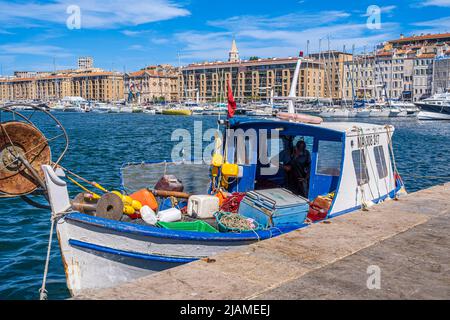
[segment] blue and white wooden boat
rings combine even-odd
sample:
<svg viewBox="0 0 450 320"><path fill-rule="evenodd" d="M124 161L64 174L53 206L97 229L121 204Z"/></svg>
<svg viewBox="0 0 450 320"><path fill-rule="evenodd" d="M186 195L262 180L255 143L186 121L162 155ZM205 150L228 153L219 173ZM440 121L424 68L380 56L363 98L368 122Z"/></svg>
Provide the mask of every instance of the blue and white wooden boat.
<svg viewBox="0 0 450 320"><path fill-rule="evenodd" d="M394 130L393 126L338 122L317 125L269 119L255 119L235 118L230 121L230 127L236 134L241 128L243 132L255 132L258 138L245 144L245 148L236 148L239 139L234 139L228 130L225 137L226 155L228 162L238 164L243 174L228 186L230 192L238 191L243 192L254 190L263 181L272 185L283 185L283 173L280 169L271 175L262 175L262 169L273 166L272 162L265 165L260 162L259 152L272 148L275 140L283 136L302 137L308 145L312 160L308 199L312 201L318 196L334 192L335 195L327 218L331 218L396 197L404 189L401 181L395 173L391 141ZM307 226L307 224L288 225L261 231L237 233L212 233L177 231L119 221L114 221L75 212L70 212L63 215L57 222L57 233L67 280L67 285L72 295L76 295L87 289L105 288L226 251L238 248ZM53 212L57 213L68 209L68 196L65 182L47 166L46 170L46 180ZM270 132L267 141L257 134L263 131ZM67 199L66 203L61 204L61 199Z"/></svg>

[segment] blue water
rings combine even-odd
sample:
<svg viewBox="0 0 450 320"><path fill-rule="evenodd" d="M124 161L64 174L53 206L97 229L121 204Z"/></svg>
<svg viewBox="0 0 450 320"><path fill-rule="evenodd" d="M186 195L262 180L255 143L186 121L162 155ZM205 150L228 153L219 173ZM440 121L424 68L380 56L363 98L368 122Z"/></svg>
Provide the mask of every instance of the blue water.
<svg viewBox="0 0 450 320"><path fill-rule="evenodd" d="M123 163L133 161L170 159L172 147L176 142L171 142L171 133L178 128L186 128L192 133L195 120L203 122L203 130L216 127L217 117L179 117L139 114L78 114L60 113L56 115L70 135L70 148L61 165L66 167L93 181L101 182L107 188L114 189L120 186L119 169ZM48 211L32 208L17 199L0 199L0 299L37 299L42 277L50 224ZM447 181L443 179L432 179L415 178L409 175L432 176L449 176L450 146L450 122L423 122L408 119L390 120L371 120L372 123L389 123L395 125L394 148L398 167L409 192L429 187ZM70 297L66 288L64 272L56 239L53 244L48 283L49 299L62 299ZM53 124L44 121L43 117L36 115L32 118L47 132L58 135L58 128ZM54 148L54 156L62 145L57 139ZM75 194L78 190L71 188L71 193Z"/></svg>

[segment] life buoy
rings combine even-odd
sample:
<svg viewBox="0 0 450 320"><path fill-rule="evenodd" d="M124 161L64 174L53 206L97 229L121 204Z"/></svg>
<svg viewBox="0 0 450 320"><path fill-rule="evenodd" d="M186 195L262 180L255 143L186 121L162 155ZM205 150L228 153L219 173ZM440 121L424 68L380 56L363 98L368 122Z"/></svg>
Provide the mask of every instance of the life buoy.
<svg viewBox="0 0 450 320"><path fill-rule="evenodd" d="M277 117L282 120L298 122L314 124L321 124L323 121L323 119L319 117L305 114L298 114L286 113L282 112L277 114Z"/></svg>

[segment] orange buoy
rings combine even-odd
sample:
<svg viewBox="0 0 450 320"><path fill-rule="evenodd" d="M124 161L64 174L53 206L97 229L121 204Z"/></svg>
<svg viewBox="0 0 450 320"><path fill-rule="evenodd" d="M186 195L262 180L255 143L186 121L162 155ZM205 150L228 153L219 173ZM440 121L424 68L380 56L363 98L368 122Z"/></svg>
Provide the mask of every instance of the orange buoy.
<svg viewBox="0 0 450 320"><path fill-rule="evenodd" d="M158 207L158 203L155 197L152 192L147 189L142 189L130 195L130 197L134 200L139 201L142 206L148 205L146 206L150 207L153 211L156 211Z"/></svg>

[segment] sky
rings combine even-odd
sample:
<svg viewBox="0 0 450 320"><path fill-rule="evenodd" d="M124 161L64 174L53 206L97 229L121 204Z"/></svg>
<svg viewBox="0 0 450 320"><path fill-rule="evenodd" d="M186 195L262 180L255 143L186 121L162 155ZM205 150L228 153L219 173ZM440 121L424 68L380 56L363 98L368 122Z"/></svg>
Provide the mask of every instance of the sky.
<svg viewBox="0 0 450 320"><path fill-rule="evenodd" d="M296 56L300 50L314 52L320 48L351 51L354 45L357 52L373 50L375 45L385 41L398 38L401 33L405 35L450 32L450 0L393 0L351 1L329 0L162 0L51 0L46 1L0 0L0 74L11 75L15 70L49 71L76 67L77 56L93 56L96 67L124 72L139 70L145 66L168 63L176 66L196 62L226 60L231 46L232 38L236 39L241 58L258 57L281 57Z"/></svg>

